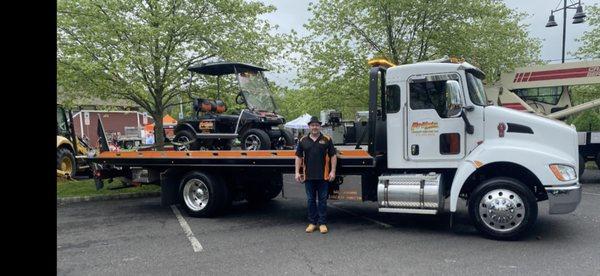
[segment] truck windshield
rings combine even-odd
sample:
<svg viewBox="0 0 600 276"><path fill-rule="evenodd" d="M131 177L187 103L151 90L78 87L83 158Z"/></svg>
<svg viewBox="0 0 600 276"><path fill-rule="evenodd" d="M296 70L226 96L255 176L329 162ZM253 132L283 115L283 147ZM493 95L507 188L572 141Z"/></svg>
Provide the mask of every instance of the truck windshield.
<svg viewBox="0 0 600 276"><path fill-rule="evenodd" d="M562 87L544 87L536 88L522 89L514 90L515 94L525 101L529 101L540 102L555 105L558 103L563 93Z"/></svg>
<svg viewBox="0 0 600 276"><path fill-rule="evenodd" d="M473 103L477 105L483 106L487 104L487 100L482 81L476 77L471 73L466 74L469 93L470 98Z"/></svg>
<svg viewBox="0 0 600 276"><path fill-rule="evenodd" d="M248 108L258 110L275 112L275 107L273 99L271 96L268 86L261 72L247 71L249 72L244 72L238 73L238 77L240 85L241 90L247 102Z"/></svg>

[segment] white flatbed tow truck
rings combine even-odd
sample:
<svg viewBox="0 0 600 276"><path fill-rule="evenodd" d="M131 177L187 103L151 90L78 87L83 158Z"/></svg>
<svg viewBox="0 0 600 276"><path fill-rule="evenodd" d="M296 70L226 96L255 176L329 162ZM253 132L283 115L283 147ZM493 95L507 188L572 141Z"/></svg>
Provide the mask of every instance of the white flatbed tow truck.
<svg viewBox="0 0 600 276"><path fill-rule="evenodd" d="M370 72L369 101L368 149L338 150L337 179L331 183L330 196L338 195L343 175L361 175L360 201L377 201L379 212L424 214L433 215L446 211L456 213L460 198L466 199L471 220L477 229L486 237L497 239L516 239L524 235L536 222L539 201L549 200L549 214L565 214L575 210L581 199L581 188L578 175L578 138L574 127L558 121L502 107L488 105L482 82L484 73L467 62L452 62L448 59L405 65L393 66L383 61L373 61ZM133 182L153 183L161 186L162 205L178 203L192 216L204 217L219 215L233 200L264 201L274 198L281 192L284 173L294 173L294 150L222 151L159 151L109 152L105 147L103 152L89 159L94 171L97 186L102 187L104 178L123 177ZM449 210L444 210L445 200L449 200Z"/></svg>

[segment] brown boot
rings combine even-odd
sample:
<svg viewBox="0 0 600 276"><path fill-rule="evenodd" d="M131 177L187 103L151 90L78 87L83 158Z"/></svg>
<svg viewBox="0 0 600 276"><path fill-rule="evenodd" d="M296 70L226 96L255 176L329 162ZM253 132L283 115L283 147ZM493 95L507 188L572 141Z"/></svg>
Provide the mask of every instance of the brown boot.
<svg viewBox="0 0 600 276"><path fill-rule="evenodd" d="M309 233L311 233L315 231L317 227L317 226L313 224L309 224L307 228L306 227L306 232Z"/></svg>
<svg viewBox="0 0 600 276"><path fill-rule="evenodd" d="M319 226L320 233L325 234L328 232L328 229L326 225L323 224Z"/></svg>

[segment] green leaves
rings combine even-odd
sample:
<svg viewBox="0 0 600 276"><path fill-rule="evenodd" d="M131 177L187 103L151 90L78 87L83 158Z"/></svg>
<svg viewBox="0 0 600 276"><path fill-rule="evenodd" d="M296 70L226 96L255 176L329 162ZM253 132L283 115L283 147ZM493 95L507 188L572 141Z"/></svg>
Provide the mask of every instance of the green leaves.
<svg viewBox="0 0 600 276"><path fill-rule="evenodd" d="M600 5L597 4L592 6L586 7L585 11L587 16L584 21L591 27L591 30L584 32L583 36L579 39L575 39L578 41L583 42L583 44L577 51L575 55L580 58L600 58Z"/></svg>
<svg viewBox="0 0 600 276"><path fill-rule="evenodd" d="M82 0L59 0L57 6L57 38L58 44L57 61L58 65L57 80L64 97L73 99L84 95L91 98L132 100L156 118L162 118L165 111L178 104L178 98L186 88L183 82L190 76L186 68L192 64L216 58L257 64L275 68L279 66L277 62L271 62L284 46L284 36L270 34L273 27L263 20L259 19L259 15L274 11L274 7L257 2L248 2L233 0L108 0L104 1ZM162 129L157 129L157 143L162 137ZM202 84L211 84L215 80L205 80Z"/></svg>
<svg viewBox="0 0 600 276"><path fill-rule="evenodd" d="M487 82L495 82L503 71L538 61L540 41L530 38L519 20L525 15L517 13L498 1L467 1L457 0L435 1L391 0L372 1L362 0L327 0L309 6L314 15L305 26L310 33L304 37L295 38L293 44L302 57L294 61L300 70L296 84L301 88L294 92L303 95L299 99L315 111L331 108L340 109L348 117L358 110L367 110L368 60L375 57L383 57L398 65L440 58L447 55L462 57L487 73ZM299 109L292 114L304 114Z"/></svg>

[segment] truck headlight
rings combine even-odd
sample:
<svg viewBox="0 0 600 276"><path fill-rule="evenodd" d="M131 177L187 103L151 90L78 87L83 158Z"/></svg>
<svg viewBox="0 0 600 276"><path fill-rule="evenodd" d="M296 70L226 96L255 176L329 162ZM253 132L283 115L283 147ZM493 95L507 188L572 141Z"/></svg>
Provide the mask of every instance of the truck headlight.
<svg viewBox="0 0 600 276"><path fill-rule="evenodd" d="M574 180L578 177L577 176L575 169L571 166L559 164L550 164L550 169L558 180L563 181L569 181Z"/></svg>

